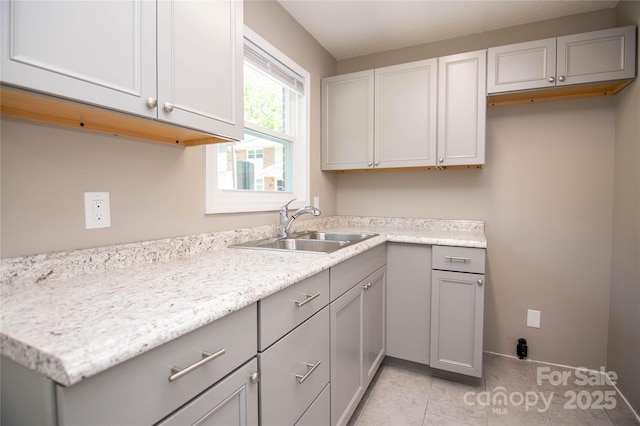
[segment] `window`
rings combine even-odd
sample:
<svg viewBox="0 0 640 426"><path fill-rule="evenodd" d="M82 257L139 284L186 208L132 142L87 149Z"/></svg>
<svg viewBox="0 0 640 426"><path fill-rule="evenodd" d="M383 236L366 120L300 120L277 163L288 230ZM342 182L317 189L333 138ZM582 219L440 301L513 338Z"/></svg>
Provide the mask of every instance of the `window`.
<svg viewBox="0 0 640 426"><path fill-rule="evenodd" d="M310 133L308 128L309 116L309 73L300 67L254 32L245 27L244 70L244 103L245 135L242 141L223 144L210 145L206 147L206 213L222 213L277 210L284 204L294 198L298 199L292 208L308 204L309 192L309 146Z"/></svg>

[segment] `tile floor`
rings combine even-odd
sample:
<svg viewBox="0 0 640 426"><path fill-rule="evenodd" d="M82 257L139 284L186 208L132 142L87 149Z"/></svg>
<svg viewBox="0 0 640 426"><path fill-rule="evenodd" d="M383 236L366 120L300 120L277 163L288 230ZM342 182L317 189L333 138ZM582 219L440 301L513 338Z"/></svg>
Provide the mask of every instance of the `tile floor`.
<svg viewBox="0 0 640 426"><path fill-rule="evenodd" d="M640 426L634 415L613 387L596 383L600 379L587 374L581 374L569 369L485 353L483 378L466 383L436 377L431 369L415 364L387 358L381 367L348 424L352 426L467 425L547 425L552 426L631 425ZM537 379L539 374L541 379L540 386Z"/></svg>

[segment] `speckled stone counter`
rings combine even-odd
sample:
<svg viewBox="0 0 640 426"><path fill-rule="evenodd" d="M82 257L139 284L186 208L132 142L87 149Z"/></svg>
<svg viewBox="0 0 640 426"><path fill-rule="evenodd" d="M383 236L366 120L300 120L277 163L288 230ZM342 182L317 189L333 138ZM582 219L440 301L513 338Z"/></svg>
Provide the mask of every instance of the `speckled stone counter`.
<svg viewBox="0 0 640 426"><path fill-rule="evenodd" d="M276 234L276 226L270 226L69 252L5 259L0 264L0 350L3 355L63 385L71 385L200 327L371 248L389 241L422 244L486 248L484 222L352 217L331 217L299 222L298 226L305 229L376 232L381 235L329 254L230 249L226 246L239 242L270 237Z"/></svg>

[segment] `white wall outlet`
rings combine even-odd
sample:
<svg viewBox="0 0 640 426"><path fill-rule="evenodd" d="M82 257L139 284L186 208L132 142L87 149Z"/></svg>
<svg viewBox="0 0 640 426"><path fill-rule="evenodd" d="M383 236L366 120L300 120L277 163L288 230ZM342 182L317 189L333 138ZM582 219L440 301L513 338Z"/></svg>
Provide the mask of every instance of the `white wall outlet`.
<svg viewBox="0 0 640 426"><path fill-rule="evenodd" d="M318 196L314 196L316 197L313 197L313 207L320 209L320 198Z"/></svg>
<svg viewBox="0 0 640 426"><path fill-rule="evenodd" d="M85 210L85 223L86 229L105 228L111 226L110 215L110 201L109 192L84 192Z"/></svg>
<svg viewBox="0 0 640 426"><path fill-rule="evenodd" d="M528 309L527 314L527 326L529 327L536 328L540 328L541 312L542 311Z"/></svg>

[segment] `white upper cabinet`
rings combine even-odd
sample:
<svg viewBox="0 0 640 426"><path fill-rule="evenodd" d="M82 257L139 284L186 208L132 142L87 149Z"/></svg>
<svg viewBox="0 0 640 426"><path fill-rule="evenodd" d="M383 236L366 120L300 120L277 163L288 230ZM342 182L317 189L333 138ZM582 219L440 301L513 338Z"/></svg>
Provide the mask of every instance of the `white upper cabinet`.
<svg viewBox="0 0 640 426"><path fill-rule="evenodd" d="M158 1L158 119L238 140L243 139L243 11L242 2L233 0L217 1Z"/></svg>
<svg viewBox="0 0 640 426"><path fill-rule="evenodd" d="M557 86L565 85L634 78L635 74L636 30L635 26L629 26L587 33L561 37L557 38Z"/></svg>
<svg viewBox="0 0 640 426"><path fill-rule="evenodd" d="M532 89L555 86L556 58L556 38L496 47L488 49L487 77L487 92L491 93Z"/></svg>
<svg viewBox="0 0 640 426"><path fill-rule="evenodd" d="M157 112L147 106L146 99L156 94L156 3L138 0L109 2L59 1L1 1L2 44L1 81L5 83L54 95L154 118Z"/></svg>
<svg viewBox="0 0 640 426"><path fill-rule="evenodd" d="M437 146L438 166L477 165L485 164L486 95L486 50L476 51L439 58L438 103L438 131Z"/></svg>
<svg viewBox="0 0 640 426"><path fill-rule="evenodd" d="M635 25L574 35L496 47L488 49L488 72L487 87L488 93L497 93L542 88L549 88L569 85L628 79L635 78L635 60L636 30Z"/></svg>
<svg viewBox="0 0 640 426"><path fill-rule="evenodd" d="M435 164L436 149L437 105L437 58L423 61L375 69L375 109L374 166L380 168L410 167L431 166Z"/></svg>
<svg viewBox="0 0 640 426"><path fill-rule="evenodd" d="M322 170L332 170L407 168L478 164L484 164L485 92L485 72L486 50L439 59L437 58L325 78L322 83ZM443 156L443 161L438 163L438 156ZM447 115L443 121L438 115Z"/></svg>
<svg viewBox="0 0 640 426"><path fill-rule="evenodd" d="M374 119L374 70L370 70L326 78L322 80L322 170L330 170L363 169L371 167L373 163Z"/></svg>
<svg viewBox="0 0 640 426"><path fill-rule="evenodd" d="M243 33L242 0L203 2L125 0L119 1L2 1L2 72L0 76L3 83L72 100L159 120L233 139L241 139L243 134L242 75Z"/></svg>

